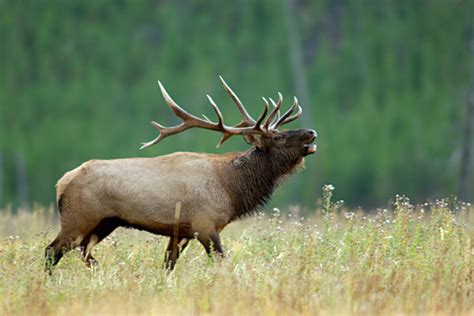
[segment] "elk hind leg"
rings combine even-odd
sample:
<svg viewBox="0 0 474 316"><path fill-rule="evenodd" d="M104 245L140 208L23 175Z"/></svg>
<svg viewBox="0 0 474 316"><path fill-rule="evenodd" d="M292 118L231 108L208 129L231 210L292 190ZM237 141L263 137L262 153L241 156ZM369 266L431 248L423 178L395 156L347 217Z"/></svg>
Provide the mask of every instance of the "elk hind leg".
<svg viewBox="0 0 474 316"><path fill-rule="evenodd" d="M73 239L69 238L62 232L60 232L53 242L46 247L45 252L45 271L51 275L53 267L57 265L63 256L66 252L72 249L73 245Z"/></svg>
<svg viewBox="0 0 474 316"><path fill-rule="evenodd" d="M92 248L109 235L118 227L121 226L122 221L116 218L106 218L101 221L84 239L81 243L81 247L83 252L83 259L87 266L97 265L98 263L96 259L91 255Z"/></svg>

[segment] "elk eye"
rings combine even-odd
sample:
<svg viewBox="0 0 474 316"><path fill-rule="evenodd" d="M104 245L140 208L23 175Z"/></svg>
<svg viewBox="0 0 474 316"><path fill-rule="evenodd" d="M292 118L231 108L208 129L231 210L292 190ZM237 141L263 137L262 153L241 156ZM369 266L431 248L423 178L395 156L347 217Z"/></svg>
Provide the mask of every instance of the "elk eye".
<svg viewBox="0 0 474 316"><path fill-rule="evenodd" d="M279 135L277 135L273 137L274 141L281 141L283 138L283 136Z"/></svg>

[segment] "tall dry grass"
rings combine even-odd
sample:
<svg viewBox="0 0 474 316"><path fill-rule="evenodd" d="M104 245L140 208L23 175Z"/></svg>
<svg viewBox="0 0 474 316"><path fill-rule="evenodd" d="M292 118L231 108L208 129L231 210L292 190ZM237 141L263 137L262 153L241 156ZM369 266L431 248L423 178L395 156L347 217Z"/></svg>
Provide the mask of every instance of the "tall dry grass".
<svg viewBox="0 0 474 316"><path fill-rule="evenodd" d="M276 315L281 314L324 315L329 314L413 314L472 315L474 311L473 213L469 205L441 200L433 204L413 207L407 199L398 197L392 210L380 210L373 215L336 209L341 206L330 202L330 189L326 194L322 209L308 219L302 219L293 213L275 212L232 224L222 235L226 256L223 260L209 259L198 242L193 242L179 259L175 270L168 274L161 268L165 246L164 238L133 230L120 229L94 249L94 254L101 266L89 270L81 261L79 251L74 251L64 257L50 277L43 272L43 250L58 231L58 219L52 208L35 207L31 212L0 212L0 231L3 235L0 248L0 315L25 314L31 315L140 314L148 315L187 314L245 315L250 314Z"/></svg>

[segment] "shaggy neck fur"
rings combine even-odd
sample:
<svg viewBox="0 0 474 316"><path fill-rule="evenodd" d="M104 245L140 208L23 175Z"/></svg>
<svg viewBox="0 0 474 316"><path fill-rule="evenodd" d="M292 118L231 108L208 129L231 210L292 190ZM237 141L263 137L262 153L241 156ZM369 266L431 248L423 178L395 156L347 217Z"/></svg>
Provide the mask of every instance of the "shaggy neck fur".
<svg viewBox="0 0 474 316"><path fill-rule="evenodd" d="M246 216L251 215L254 213L269 200L276 187L281 181L286 176L297 170L300 165L302 167L303 157L300 153L281 151L275 151L271 150L265 151L257 148L253 148L237 157L228 165L224 185L231 198L233 210L230 221Z"/></svg>

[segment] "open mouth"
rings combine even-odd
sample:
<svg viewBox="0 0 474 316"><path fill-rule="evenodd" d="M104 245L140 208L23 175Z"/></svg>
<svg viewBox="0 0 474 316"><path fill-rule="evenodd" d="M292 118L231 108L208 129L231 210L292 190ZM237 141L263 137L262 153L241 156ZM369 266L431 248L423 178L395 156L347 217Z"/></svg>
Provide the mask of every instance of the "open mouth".
<svg viewBox="0 0 474 316"><path fill-rule="evenodd" d="M317 149L317 145L312 143L315 141L316 137L317 136L313 136L304 146L304 154L306 155L313 154L315 153Z"/></svg>
<svg viewBox="0 0 474 316"><path fill-rule="evenodd" d="M317 145L315 144L305 144L304 147L304 154L306 155L313 154L315 153L317 149Z"/></svg>
<svg viewBox="0 0 474 316"><path fill-rule="evenodd" d="M317 145L313 143L316 139L317 135L316 131L312 130L308 130L308 133L305 135L309 136L304 142L304 156L308 155L313 154L315 153L317 149Z"/></svg>

